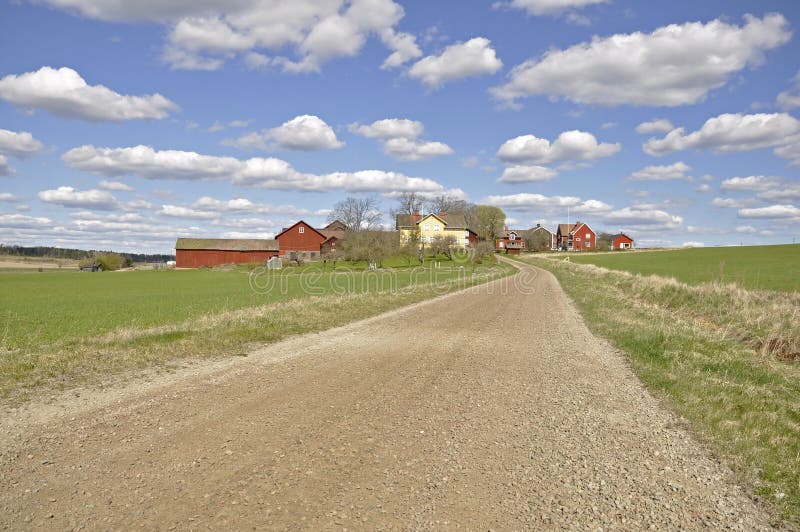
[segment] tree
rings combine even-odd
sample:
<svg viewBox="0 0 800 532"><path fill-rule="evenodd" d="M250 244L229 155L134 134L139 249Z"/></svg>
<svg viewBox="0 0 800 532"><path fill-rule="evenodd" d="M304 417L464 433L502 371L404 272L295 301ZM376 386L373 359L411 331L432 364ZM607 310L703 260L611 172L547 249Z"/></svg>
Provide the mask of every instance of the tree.
<svg viewBox="0 0 800 532"><path fill-rule="evenodd" d="M451 235L445 236L436 236L430 244L428 248L433 258L440 254L444 254L449 260L452 260L454 249L456 245L455 237Z"/></svg>
<svg viewBox="0 0 800 532"><path fill-rule="evenodd" d="M339 220L344 223L349 231L365 231L377 229L380 224L381 214L378 208L378 200L374 197L366 197L360 198L348 197L343 200L335 204L333 209L327 218L329 222Z"/></svg>
<svg viewBox="0 0 800 532"><path fill-rule="evenodd" d="M495 206L485 205L475 205L471 216L472 228L482 240L494 242L498 235L500 235L505 223L506 215L501 209Z"/></svg>
<svg viewBox="0 0 800 532"><path fill-rule="evenodd" d="M399 236L397 232L381 231L362 231L352 234L342 242L343 251L346 258L352 262L360 261L364 261L382 266L383 261L388 257L395 256L399 253Z"/></svg>
<svg viewBox="0 0 800 532"><path fill-rule="evenodd" d="M606 232L602 232L597 235L595 247L595 250L599 251L603 251L610 250L611 248L613 238L611 234Z"/></svg>
<svg viewBox="0 0 800 532"><path fill-rule="evenodd" d="M551 234L544 230L535 230L531 229L524 232L523 235L527 249L531 251L550 251L552 244Z"/></svg>
<svg viewBox="0 0 800 532"><path fill-rule="evenodd" d="M430 206L430 211L437 214L444 213L465 212L469 206L467 202L452 195L447 195L443 194L433 199Z"/></svg>
<svg viewBox="0 0 800 532"><path fill-rule="evenodd" d="M390 212L395 219L398 215L410 215L421 210L423 206L423 199L415 192L402 192L397 198L398 206Z"/></svg>

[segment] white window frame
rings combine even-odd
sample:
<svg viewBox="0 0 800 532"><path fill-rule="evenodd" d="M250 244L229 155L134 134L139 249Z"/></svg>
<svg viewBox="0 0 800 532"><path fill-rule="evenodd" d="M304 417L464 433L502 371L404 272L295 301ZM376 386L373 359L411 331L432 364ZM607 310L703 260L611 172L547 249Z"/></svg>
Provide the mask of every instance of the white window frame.
<svg viewBox="0 0 800 532"><path fill-rule="evenodd" d="M426 224L428 223L424 224L424 230L426 231L430 231L430 224Z"/></svg>
<svg viewBox="0 0 800 532"><path fill-rule="evenodd" d="M589 240L591 239L591 233L586 233L586 239Z"/></svg>
<svg viewBox="0 0 800 532"><path fill-rule="evenodd" d="M434 231L440 231L440 226L438 224L434 224L433 227Z"/></svg>
<svg viewBox="0 0 800 532"><path fill-rule="evenodd" d="M302 226L300 226L299 229L299 233L302 234L304 233L304 229L306 229Z"/></svg>

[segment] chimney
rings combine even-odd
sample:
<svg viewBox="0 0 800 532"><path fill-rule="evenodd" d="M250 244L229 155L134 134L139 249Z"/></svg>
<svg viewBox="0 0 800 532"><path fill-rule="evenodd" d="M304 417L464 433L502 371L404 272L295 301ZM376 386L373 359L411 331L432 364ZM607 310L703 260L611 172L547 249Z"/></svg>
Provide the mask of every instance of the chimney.
<svg viewBox="0 0 800 532"><path fill-rule="evenodd" d="M539 228L541 227L540 223L538 223L537 222L536 227Z"/></svg>
<svg viewBox="0 0 800 532"><path fill-rule="evenodd" d="M418 209L415 209L414 213L412 216L413 220L415 223L419 221L422 217L420 214Z"/></svg>

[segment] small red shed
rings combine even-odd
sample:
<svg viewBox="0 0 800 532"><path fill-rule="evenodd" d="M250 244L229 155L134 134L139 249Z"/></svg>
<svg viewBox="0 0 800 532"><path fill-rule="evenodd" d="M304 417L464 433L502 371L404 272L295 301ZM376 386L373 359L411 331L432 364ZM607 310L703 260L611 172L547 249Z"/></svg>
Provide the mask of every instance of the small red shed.
<svg viewBox="0 0 800 532"><path fill-rule="evenodd" d="M612 236L611 250L618 250L633 249L634 245L633 239L623 233L619 233Z"/></svg>

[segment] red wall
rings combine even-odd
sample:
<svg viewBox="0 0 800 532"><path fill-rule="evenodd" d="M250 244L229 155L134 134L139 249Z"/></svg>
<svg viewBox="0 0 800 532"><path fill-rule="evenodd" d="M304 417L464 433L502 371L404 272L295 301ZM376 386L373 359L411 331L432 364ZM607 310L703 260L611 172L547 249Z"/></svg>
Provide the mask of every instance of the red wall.
<svg viewBox="0 0 800 532"><path fill-rule="evenodd" d="M176 267L181 268L195 268L203 266L215 266L223 264L239 263L262 262L274 256L278 256L278 251L232 251L210 250L176 250Z"/></svg>
<svg viewBox="0 0 800 532"><path fill-rule="evenodd" d="M628 237L621 235L613 239L612 244L612 248L615 249L621 249L620 246L621 243L627 243L632 246L633 242L633 240Z"/></svg>
<svg viewBox="0 0 800 532"><path fill-rule="evenodd" d="M594 232L586 225L582 225L578 231L576 231L573 237L573 250L595 250L596 246L596 237ZM586 242L591 242L591 247L586 247ZM586 238L586 233L590 233L590 239ZM576 240L580 237L580 241Z"/></svg>
<svg viewBox="0 0 800 532"><path fill-rule="evenodd" d="M292 251L311 251L320 252L320 246L325 239L325 237L318 233L310 226L304 223L299 223L277 236L280 250L280 255L284 255ZM304 232L300 233L300 227L304 228Z"/></svg>

